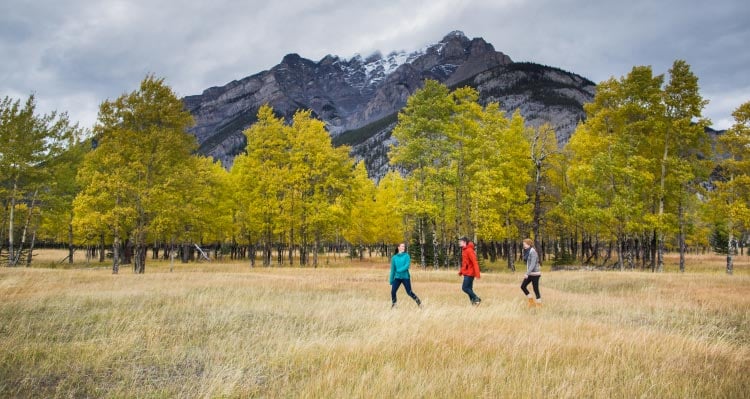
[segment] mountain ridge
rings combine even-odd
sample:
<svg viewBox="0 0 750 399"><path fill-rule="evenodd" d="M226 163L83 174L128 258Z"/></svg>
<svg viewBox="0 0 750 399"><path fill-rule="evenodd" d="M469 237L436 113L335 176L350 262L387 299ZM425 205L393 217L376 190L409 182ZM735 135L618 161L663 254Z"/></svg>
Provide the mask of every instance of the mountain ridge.
<svg viewBox="0 0 750 399"><path fill-rule="evenodd" d="M244 150L245 141L242 131L255 121L258 108L265 103L271 105L277 114L289 120L297 109L310 109L314 116L323 120L335 143L341 144L359 133L358 139L350 142L354 156L365 160L373 177L377 178L387 171L387 148L392 142L390 131L395 124L395 117L412 93L422 87L424 79L434 79L449 87L470 86L478 90L481 103L498 102L503 109L509 112L519 109L529 124L551 123L558 133L558 142L564 144L583 116L583 104L594 99L595 83L578 75L556 68L530 63L516 63L481 38L468 38L462 31L452 31L438 42L412 52L394 51L384 56L379 51L365 57L358 54L347 60L330 54L316 62L294 53L286 54L279 63L271 68L221 86L210 87L198 95L188 96L182 100L197 122L191 131L199 141L199 152L217 158L227 167L231 166L233 158Z"/></svg>

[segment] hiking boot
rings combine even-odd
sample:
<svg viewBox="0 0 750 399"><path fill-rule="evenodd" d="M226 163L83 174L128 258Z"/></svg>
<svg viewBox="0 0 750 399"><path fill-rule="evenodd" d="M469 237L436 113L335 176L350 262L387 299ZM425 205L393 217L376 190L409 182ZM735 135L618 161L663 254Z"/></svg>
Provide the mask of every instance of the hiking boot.
<svg viewBox="0 0 750 399"><path fill-rule="evenodd" d="M535 307L536 301L532 298L528 298L528 307L531 308Z"/></svg>
<svg viewBox="0 0 750 399"><path fill-rule="evenodd" d="M422 308L422 303L420 299L418 298L416 298L415 301L418 307L421 308Z"/></svg>
<svg viewBox="0 0 750 399"><path fill-rule="evenodd" d="M396 302L393 302L391 307L392 309L396 308L397 305Z"/></svg>

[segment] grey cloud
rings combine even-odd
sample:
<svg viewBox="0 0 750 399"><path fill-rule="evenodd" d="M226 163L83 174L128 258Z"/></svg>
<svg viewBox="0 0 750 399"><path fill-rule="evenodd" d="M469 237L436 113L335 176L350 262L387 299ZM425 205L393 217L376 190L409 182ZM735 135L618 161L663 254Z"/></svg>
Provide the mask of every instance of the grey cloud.
<svg viewBox="0 0 750 399"><path fill-rule="evenodd" d="M0 52L5 60L0 66L0 94L37 92L47 106L70 111L71 117L91 125L96 103L134 89L147 72L165 78L179 95L187 95L268 69L292 51L315 61L328 54L350 57L356 53L367 55L375 51L413 50L441 39L447 32L458 29L470 36L480 36L517 61L531 61L560 67L596 81L624 75L635 65L652 65L654 73L666 73L674 59L685 59L699 78L702 90L707 96L750 100L750 75L746 71L750 56L745 47L750 38L750 7L745 2L725 0L712 2L667 0L659 2L639 0L629 2L572 0L553 1L507 0L416 0L351 0L296 0L283 2L214 0L210 2L73 0L64 2L11 0L0 3ZM710 111L714 120L727 121L732 110L727 101L712 100Z"/></svg>

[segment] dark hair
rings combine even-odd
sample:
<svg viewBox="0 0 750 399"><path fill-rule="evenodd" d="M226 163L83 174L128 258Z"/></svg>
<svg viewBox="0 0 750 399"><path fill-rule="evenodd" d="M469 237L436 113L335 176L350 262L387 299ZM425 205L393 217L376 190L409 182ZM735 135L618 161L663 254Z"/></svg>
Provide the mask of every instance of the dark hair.
<svg viewBox="0 0 750 399"><path fill-rule="evenodd" d="M471 242L469 238L467 236L463 236L458 240L466 242L467 243Z"/></svg>

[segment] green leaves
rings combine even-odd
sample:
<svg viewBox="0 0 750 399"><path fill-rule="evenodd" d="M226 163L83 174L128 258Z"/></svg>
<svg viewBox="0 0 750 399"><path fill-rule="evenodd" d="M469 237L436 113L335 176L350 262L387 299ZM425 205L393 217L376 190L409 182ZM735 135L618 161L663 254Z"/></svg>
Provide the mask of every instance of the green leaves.
<svg viewBox="0 0 750 399"><path fill-rule="evenodd" d="M738 237L740 232L750 230L750 102L745 102L732 113L736 122L719 139L719 152L725 155L719 163L719 177L716 182L716 187L710 196L710 204L713 211L709 214L713 223L725 225L730 237Z"/></svg>
<svg viewBox="0 0 750 399"><path fill-rule="evenodd" d="M353 187L352 163L348 156L348 147L333 148L323 122L312 118L310 111L299 111L294 115L292 126L286 125L282 119L275 116L271 107L265 105L258 110L258 122L245 131L247 139L247 151L236 158L230 174L236 209L236 220L241 224L244 236L252 242L261 241L268 247L274 242L285 242L291 246L299 245L305 247L312 242L333 237L348 221L348 212L352 203L348 198ZM264 259L265 264L271 262L267 255Z"/></svg>
<svg viewBox="0 0 750 399"><path fill-rule="evenodd" d="M523 119L518 113L509 121L497 104L490 104L484 110L478 103L478 93L472 88L462 88L452 92L437 82L428 80L423 88L410 97L406 107L399 115L399 123L392 134L399 142L390 152L392 165L409 172L406 178L407 193L402 208L405 214L415 219L428 218L438 241L444 245L460 235L468 235L487 240L507 238L518 234L517 224L528 220L528 201L525 188L530 179L529 143L524 136L526 132Z"/></svg>
<svg viewBox="0 0 750 399"><path fill-rule="evenodd" d="M139 90L121 96L113 101L105 101L101 106L97 124L93 130L99 142L98 147L87 154L77 177L82 190L75 201L75 223L79 231L87 236L106 231L114 236L116 242L120 237L131 238L136 248L136 272L143 272L145 267L145 248L147 240L166 234L174 236L180 228L164 222L182 211L182 222L189 220L190 190L190 181L199 174L201 163L191 161L196 148L195 137L186 132L194 121L181 102L163 80L148 76L141 83Z"/></svg>
<svg viewBox="0 0 750 399"><path fill-rule="evenodd" d="M93 133L99 147L91 151L79 142L80 130L68 123L66 114L34 115L34 96L23 103L6 98L0 102L0 157L1 241L15 243L21 230L16 219L40 221L45 235L58 237L71 220L71 197L78 243L91 243L103 236L114 243L127 238L142 250L148 242L238 240L264 246L264 262L270 263L271 246L289 249L289 260L298 249L303 265L308 251L316 253L322 242L340 242L342 237L354 244L397 243L411 236L424 247L433 244L434 263L449 264L448 244L463 234L485 241L499 241L529 235L536 239L588 237L589 250L604 241L618 241L618 250L632 243L663 246L677 236L677 242L705 243L709 227L720 224L736 236L750 228L750 102L735 111L736 124L719 139L720 166L713 171L713 150L704 130L708 122L701 114L706 102L699 94L698 80L684 61L677 60L666 75L654 75L650 67L636 66L625 76L600 83L594 101L585 105L587 120L580 124L565 149L558 149L554 130L548 125L528 127L518 111L509 118L496 102L480 106L478 92L471 88L450 89L430 79L408 99L392 134L397 143L389 153L394 170L375 185L368 177L363 163L355 166L347 147L334 148L324 123L313 118L310 111L298 111L289 122L276 115L269 105L259 108L257 122L245 131L248 145L229 172L208 158L196 156L195 138L186 132L193 119L163 80L147 76L136 91L101 104L98 122ZM702 183L715 176L716 190L707 196ZM709 207L700 207L707 197Z"/></svg>
<svg viewBox="0 0 750 399"><path fill-rule="evenodd" d="M572 154L568 176L571 185L572 211L581 216L586 230L595 232L603 219L620 242L634 236L647 235L654 231L659 247L659 264L666 234L676 232L697 198L696 191L699 179L705 179L707 175L706 162L699 159L710 153L704 129L708 122L700 116L705 103L698 93L697 79L684 61L677 60L670 71L670 80L665 86L663 75L652 76L651 67L634 67L628 75L618 80L612 79L600 84L593 103L586 105L587 121L578 127L567 148ZM603 214L601 218L584 217L601 211L585 208L601 208ZM597 195L597 201L590 201L592 192Z"/></svg>
<svg viewBox="0 0 750 399"><path fill-rule="evenodd" d="M16 265L19 261L19 255L25 240L31 231L36 231L39 222L34 213L41 196L48 208L55 196L48 196L55 182L55 161L77 142L81 132L77 125L71 125L66 114L58 114L54 112L44 115L36 115L36 99L32 94L22 106L20 101L5 97L0 102L0 201L3 205L0 214L2 225L0 240L3 244L8 243L9 265ZM18 216L22 216L23 223L18 223ZM17 207L21 214L17 214Z"/></svg>

